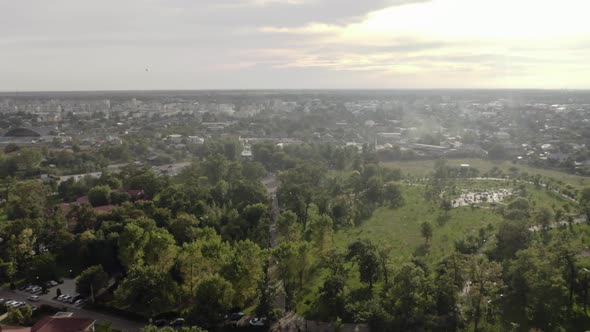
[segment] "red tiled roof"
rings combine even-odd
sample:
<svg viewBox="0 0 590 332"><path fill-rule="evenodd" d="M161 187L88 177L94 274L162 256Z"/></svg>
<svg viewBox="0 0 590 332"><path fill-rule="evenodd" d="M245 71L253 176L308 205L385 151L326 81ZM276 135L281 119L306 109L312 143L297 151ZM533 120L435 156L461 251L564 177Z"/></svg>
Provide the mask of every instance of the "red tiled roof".
<svg viewBox="0 0 590 332"><path fill-rule="evenodd" d="M32 328L28 327L10 326L9 326L0 326L0 332L30 332Z"/></svg>
<svg viewBox="0 0 590 332"><path fill-rule="evenodd" d="M139 196L144 195L144 190L138 189L140 190L135 190L131 189L133 190L128 190L126 191L130 196L135 197Z"/></svg>
<svg viewBox="0 0 590 332"><path fill-rule="evenodd" d="M102 206L94 207L94 211L99 212L108 212L112 211L115 207L114 205L104 205Z"/></svg>
<svg viewBox="0 0 590 332"><path fill-rule="evenodd" d="M70 212L71 208L71 204L69 203L61 203L58 205L61 210L62 211L64 215L66 215Z"/></svg>
<svg viewBox="0 0 590 332"><path fill-rule="evenodd" d="M81 196L76 199L76 203L81 204L85 203L89 203L89 199L88 196Z"/></svg>
<svg viewBox="0 0 590 332"><path fill-rule="evenodd" d="M82 332L89 331L91 326L94 324L94 320L83 318L78 318L66 317L62 318L50 317L46 317L39 321L31 328L31 332Z"/></svg>

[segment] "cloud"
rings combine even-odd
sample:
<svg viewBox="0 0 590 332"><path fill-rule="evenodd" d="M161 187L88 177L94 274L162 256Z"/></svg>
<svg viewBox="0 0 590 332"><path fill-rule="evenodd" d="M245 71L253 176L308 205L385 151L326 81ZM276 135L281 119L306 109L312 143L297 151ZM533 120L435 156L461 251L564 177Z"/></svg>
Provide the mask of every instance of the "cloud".
<svg viewBox="0 0 590 332"><path fill-rule="evenodd" d="M523 0L518 2L503 0L489 2L482 0L434 0L430 2L415 3L399 7L390 7L372 12L363 19L346 25L328 24L309 24L297 27L279 26L267 26L260 29L262 33L279 34L290 38L302 35L307 36L307 44L289 52L278 67L309 67L340 71L356 71L379 72L388 74L411 73L420 74L429 73L433 76L448 73L466 77L466 85L473 76L465 73L478 73L482 82L492 76L511 78L520 83L531 77L547 77L541 81L546 84L555 76L563 77L562 71L575 67L588 72L590 67L583 59L590 56L587 48L582 47L581 40L586 40L590 32L590 26L584 23L584 11L571 10L575 8L582 9L590 7L587 3L581 0L566 0L559 2ZM586 80L572 79L576 85ZM279 59L281 53L276 53L272 58ZM530 80L526 81L539 85L539 81Z"/></svg>
<svg viewBox="0 0 590 332"><path fill-rule="evenodd" d="M590 5L586 0L539 1L527 0L396 0L112 0L90 1L68 0L20 0L0 2L0 84L0 89L77 89L83 86L111 89L117 88L298 87L415 87L480 87L484 86L555 87L590 87L590 28L585 17ZM145 74L144 67L151 67L149 81Z"/></svg>

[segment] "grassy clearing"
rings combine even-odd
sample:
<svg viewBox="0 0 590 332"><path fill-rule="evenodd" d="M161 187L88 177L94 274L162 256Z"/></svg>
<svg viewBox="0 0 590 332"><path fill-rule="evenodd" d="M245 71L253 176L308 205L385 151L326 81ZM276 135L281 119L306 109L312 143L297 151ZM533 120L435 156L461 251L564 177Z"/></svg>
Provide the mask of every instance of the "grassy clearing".
<svg viewBox="0 0 590 332"><path fill-rule="evenodd" d="M383 207L376 210L370 219L355 227L337 231L334 235L334 247L344 249L351 243L359 239L369 239L380 247L386 246L391 248L391 265L396 266L414 256L420 256L427 264L432 265L454 251L455 241L462 239L470 235L477 237L481 229L485 229L491 225L494 229L502 221L502 217L492 209L482 209L467 207L456 208L449 211L447 221L439 224L438 219L445 212L424 199L424 187L418 186L403 186L405 204L397 210ZM533 185L525 185L533 208L547 207L554 209L562 208L566 204L573 208L572 203L559 195ZM302 299L299 303L297 311L305 314L313 311L311 307L318 295L318 291L328 272L321 269L308 274L314 276L306 281ZM513 188L513 181L487 181L459 180L455 182L459 189L477 190L507 188ZM350 266L351 270L346 285L345 292L349 293L365 287L359 280L357 268ZM434 227L433 235L429 245L425 247L425 240L421 234L421 224L425 221L429 221ZM382 284L378 283L373 291L378 291Z"/></svg>
<svg viewBox="0 0 590 332"><path fill-rule="evenodd" d="M538 174L544 177L550 177L571 185L575 188L579 189L590 186L590 177L574 175L558 171L532 167L522 164L516 164L509 161L498 161L482 159L448 159L447 162L449 166L458 166L461 164L468 164L479 170L481 174L488 172L495 167L507 174L512 174L511 167L517 168L520 173L526 172L530 175L534 174ZM435 160L420 160L418 161L406 161L386 162L381 164L387 167L400 168L406 174L414 176L426 176L433 171Z"/></svg>
<svg viewBox="0 0 590 332"><path fill-rule="evenodd" d="M424 241L420 230L422 222L427 221L432 223L435 227L429 250L425 253L424 257L428 262L433 262L451 252L454 245L454 241L470 234L477 235L480 228L485 228L490 224L495 225L501 221L501 217L490 210L484 209L474 209L467 207L454 209L449 212L449 220L441 225L436 221L443 212L435 206L424 199L423 189L418 187L406 187L404 191L405 205L396 210L384 207L377 209L371 218L359 226L354 228L344 230L336 233L334 239L335 247L343 248L358 239L368 239L382 246L388 246L392 248L392 260L405 260L413 255L422 253Z"/></svg>
<svg viewBox="0 0 590 332"><path fill-rule="evenodd" d="M454 251L455 242L470 235L478 237L480 230L490 227L496 228L502 220L501 216L492 209L482 209L467 207L456 208L449 211L447 221L439 222L439 217L445 213L437 206L425 200L423 186L403 185L404 205L397 209L383 207L376 210L370 219L355 227L337 231L334 235L334 247L343 250L351 243L359 239L369 239L380 247L391 247L391 266L396 266L415 255L421 257L427 264L432 265ZM447 164L454 167L466 163L478 169L482 175L495 167L508 175L514 172L514 166L521 173L525 172L531 175L539 174L544 177L550 177L578 189L590 186L590 178L568 174L557 171L535 168L524 165L517 165L507 161L501 162L479 159L450 159ZM527 183L527 194L533 208L547 207L555 210L562 209L565 204L573 211L574 203L555 193ZM302 297L296 311L304 314L313 312L312 305L319 295L319 290L328 272L322 269L309 272L310 279L306 281ZM458 179L454 181L458 190L480 191L515 188L518 184L514 181L470 180ZM436 160L413 161L382 163L385 167L400 168L403 173L415 177L427 177L432 171ZM359 282L358 269L349 264L351 268L345 288L345 293L357 292L366 286ZM424 220L429 222L434 226L433 236L428 246L421 234L421 224ZM332 172L331 176L345 176L349 172ZM377 282L373 292L378 292L382 285ZM495 245L492 240L486 247Z"/></svg>
<svg viewBox="0 0 590 332"><path fill-rule="evenodd" d="M404 193L405 204L397 210L383 207L376 210L371 218L358 226L336 232L334 236L334 247L344 249L351 243L359 239L369 239L380 247L387 246L391 248L391 260L393 266L407 260L413 255L421 256L424 260L430 264L453 252L455 240L460 239L470 234L477 236L481 228L496 225L501 221L501 217L491 210L466 207L449 210L449 220L442 224L437 223L437 218L442 213L440 209L424 199L423 188L414 186L404 186ZM298 312L306 313L318 295L318 290L328 272L321 270L310 273L313 277L307 281L302 301L297 309ZM352 268L346 286L346 293L365 287L359 281L357 268ZM425 241L421 234L421 225L422 221L430 221L434 227L433 237L428 247L424 246ZM377 284L374 291L378 291L382 284Z"/></svg>

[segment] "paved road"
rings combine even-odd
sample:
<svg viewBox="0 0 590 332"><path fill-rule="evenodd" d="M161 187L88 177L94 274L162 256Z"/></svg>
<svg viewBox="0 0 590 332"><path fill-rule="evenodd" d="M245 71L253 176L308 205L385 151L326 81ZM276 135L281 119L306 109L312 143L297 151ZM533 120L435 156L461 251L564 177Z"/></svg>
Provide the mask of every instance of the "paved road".
<svg viewBox="0 0 590 332"><path fill-rule="evenodd" d="M272 249L278 245L277 237L278 238L276 222L280 214L277 193L279 182L275 175L271 173L261 181L266 189L268 194L272 200L271 218L271 222L269 226L270 243L269 244ZM286 306L286 299L282 280L274 280L277 292L274 303L274 307L284 313ZM268 268L267 273L272 279L276 278L276 271L277 267L275 263L274 263Z"/></svg>
<svg viewBox="0 0 590 332"><path fill-rule="evenodd" d="M548 225L548 228L551 229L568 226L569 224L566 220L562 220L559 222L555 222ZM571 224L580 224L585 223L587 222L586 218L583 215L578 218L574 219ZM537 232L543 230L543 226L541 225L537 225L529 227L529 231L533 232Z"/></svg>
<svg viewBox="0 0 590 332"><path fill-rule="evenodd" d="M0 298L22 301L29 303L29 304L38 306L42 304L48 305L59 308L66 307L64 311L73 312L73 317L79 317L95 319L99 323L104 323L108 322L112 323L112 327L126 332L138 332L146 324L125 319L114 315L104 314L84 309L68 304L53 300L42 299L36 302L27 301L27 297L31 294L25 292L8 290L6 289L0 288Z"/></svg>

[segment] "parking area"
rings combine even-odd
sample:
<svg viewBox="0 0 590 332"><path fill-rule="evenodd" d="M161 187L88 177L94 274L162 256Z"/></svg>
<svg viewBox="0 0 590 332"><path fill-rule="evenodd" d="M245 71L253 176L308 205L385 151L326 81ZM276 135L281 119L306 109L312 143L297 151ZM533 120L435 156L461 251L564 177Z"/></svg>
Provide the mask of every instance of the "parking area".
<svg viewBox="0 0 590 332"><path fill-rule="evenodd" d="M0 288L0 303L1 303L7 306L15 302L19 302L15 306L20 306L26 304L36 308L42 305L48 305L56 307L65 312L72 312L74 317L87 318L91 318L101 323L112 323L112 328L125 332L138 332L147 323L143 322L133 321L122 317L88 310L69 304L67 304L50 299L45 301L46 295L55 296L56 287L52 287L49 294L45 294L44 298L39 297L39 301L31 301L27 299L31 294L24 291L14 291ZM7 301L11 303L6 304Z"/></svg>
<svg viewBox="0 0 590 332"><path fill-rule="evenodd" d="M74 306L74 303L68 303L77 295L76 288L76 283L75 279L65 278L59 282L61 283L54 282L46 285L47 293L43 294L40 290L40 286L36 285L29 285L23 289L19 289L17 292L24 294L33 295L37 295L39 299L50 303L55 303L56 306ZM57 299L58 293L58 288L61 292L62 298L69 295L67 302L65 299L61 299L61 301Z"/></svg>

